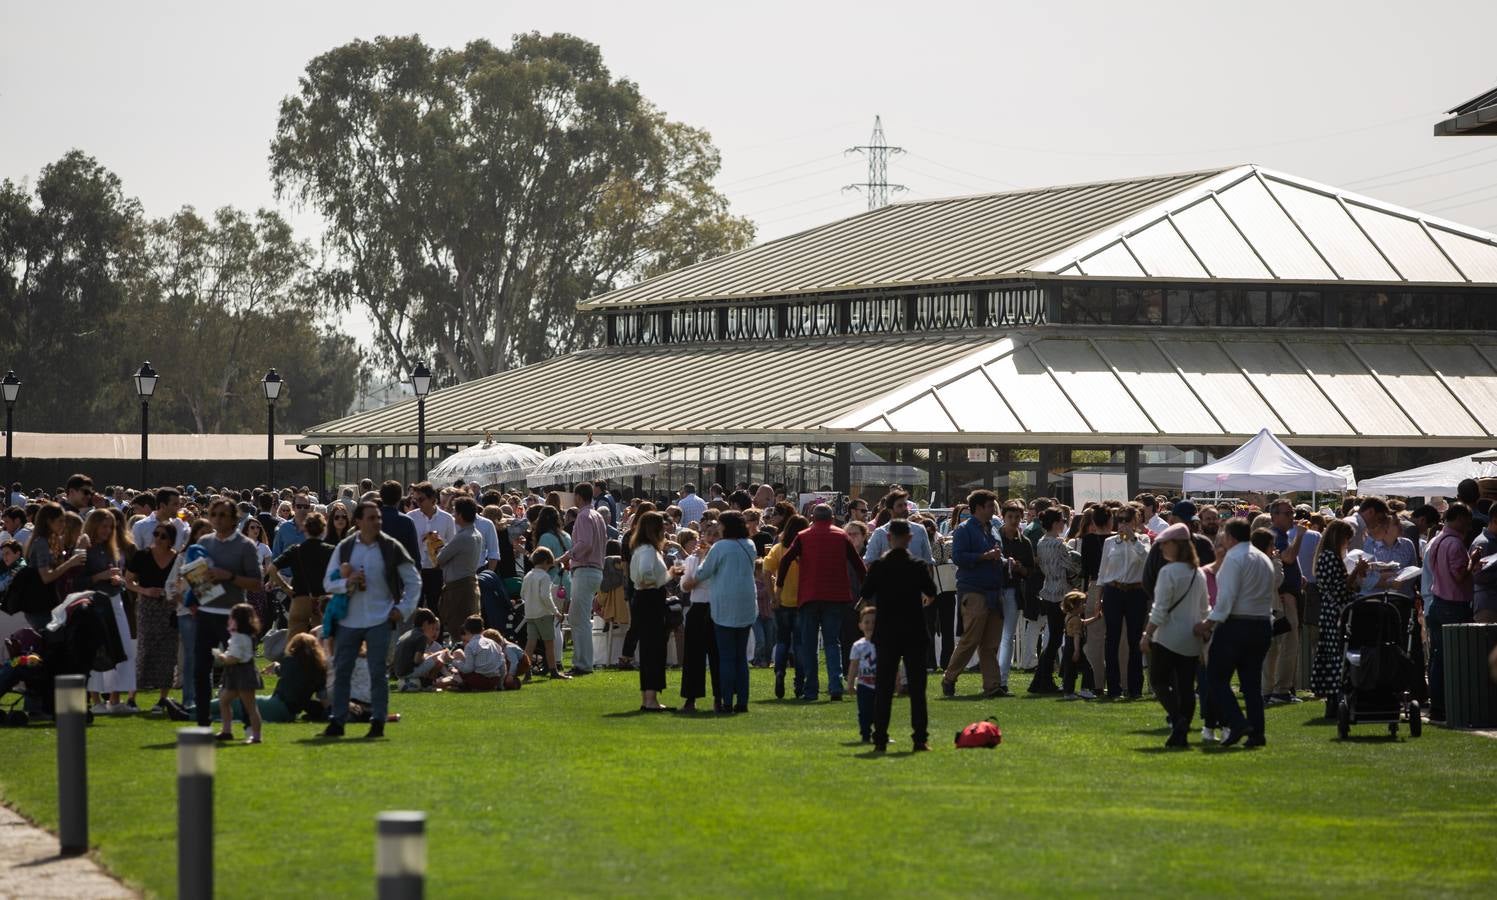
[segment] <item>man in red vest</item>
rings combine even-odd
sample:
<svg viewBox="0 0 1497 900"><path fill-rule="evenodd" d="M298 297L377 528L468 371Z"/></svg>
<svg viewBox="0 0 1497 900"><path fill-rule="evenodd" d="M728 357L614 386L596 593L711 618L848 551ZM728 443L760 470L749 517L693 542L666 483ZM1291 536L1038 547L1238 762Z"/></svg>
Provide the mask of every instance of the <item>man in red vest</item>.
<svg viewBox="0 0 1497 900"><path fill-rule="evenodd" d="M777 574L780 583L784 582L791 564L799 559L800 631L796 655L806 673L802 701L818 700L819 684L817 672L817 635L820 630L825 652L830 700L841 701L843 690L840 638L844 622L854 601L850 572L856 571L860 579L867 574L864 562L844 530L834 525L832 507L823 503L812 508L812 525L801 531L783 557Z"/></svg>

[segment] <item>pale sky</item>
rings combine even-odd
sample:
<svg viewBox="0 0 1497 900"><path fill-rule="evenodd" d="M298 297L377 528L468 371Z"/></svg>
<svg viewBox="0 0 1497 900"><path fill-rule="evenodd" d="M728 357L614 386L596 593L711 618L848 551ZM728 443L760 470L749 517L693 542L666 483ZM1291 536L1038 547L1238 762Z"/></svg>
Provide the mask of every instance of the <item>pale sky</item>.
<svg viewBox="0 0 1497 900"><path fill-rule="evenodd" d="M430 45L455 47L482 36L503 47L518 31L568 31L600 44L606 63L673 118L709 130L723 155L720 187L765 240L858 212L867 201L842 186L864 180L867 163L843 150L867 140L875 113L882 116L889 143L908 151L890 162L889 181L908 185L904 200L1190 170L1250 161L1497 232L1497 138L1433 138L1430 130L1448 108L1497 84L1497 57L1475 36L1497 31L1497 2L1206 2L886 3L436 2L86 3L38 0L0 4L0 177L27 178L75 146L101 159L154 217L183 206L279 207L307 238L317 236L317 216L276 203L266 161L279 104L313 56L355 38L418 32Z"/></svg>

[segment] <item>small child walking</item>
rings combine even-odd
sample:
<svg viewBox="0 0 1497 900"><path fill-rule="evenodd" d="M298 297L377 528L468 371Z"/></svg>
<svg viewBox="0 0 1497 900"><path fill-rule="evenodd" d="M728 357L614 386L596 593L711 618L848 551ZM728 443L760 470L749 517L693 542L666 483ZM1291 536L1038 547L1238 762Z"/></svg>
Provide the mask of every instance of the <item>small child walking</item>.
<svg viewBox="0 0 1497 900"><path fill-rule="evenodd" d="M876 611L875 607L867 607L860 614L858 625L863 637L854 642L850 651L849 680L855 685L860 736L864 743L872 742L877 668L877 651L872 639L874 634Z"/></svg>
<svg viewBox="0 0 1497 900"><path fill-rule="evenodd" d="M547 663L551 668L548 674L553 678L566 679L570 677L563 672L556 649L556 621L559 615L554 600L554 583L549 574L555 563L555 557L549 549L540 546L530 555L531 568L522 582L521 597L524 607L527 637L526 654L534 660L537 642L543 643ZM528 682L531 676L527 671L524 680Z"/></svg>
<svg viewBox="0 0 1497 900"><path fill-rule="evenodd" d="M1087 627L1101 617L1100 609L1093 617L1084 617L1086 594L1081 591L1071 591L1064 596L1061 606L1064 617L1064 636L1060 650L1063 685L1063 700L1095 700L1094 673L1090 662L1085 653ZM1081 677L1081 689L1079 695L1075 690L1078 672Z"/></svg>
<svg viewBox="0 0 1497 900"><path fill-rule="evenodd" d="M258 684L253 662L254 654L254 638L259 632L259 623L254 608L249 603L239 603L231 609L227 626L229 637L226 650L214 649L213 654L223 665L220 705L222 731L215 737L222 742L234 740L232 729L232 704L235 699L239 700L249 720L250 732L244 744L261 744L261 719L255 696Z"/></svg>

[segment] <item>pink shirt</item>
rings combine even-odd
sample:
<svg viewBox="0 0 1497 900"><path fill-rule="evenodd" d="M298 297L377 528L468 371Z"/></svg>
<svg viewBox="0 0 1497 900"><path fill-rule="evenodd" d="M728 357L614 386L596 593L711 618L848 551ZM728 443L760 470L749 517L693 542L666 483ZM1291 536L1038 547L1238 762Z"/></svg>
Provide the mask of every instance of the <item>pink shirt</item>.
<svg viewBox="0 0 1497 900"><path fill-rule="evenodd" d="M1426 553L1426 565L1432 568L1433 590L1436 597L1449 602L1471 604L1473 597L1473 585L1471 579L1465 576L1469 569L1469 563L1464 536L1447 526L1434 538L1433 548Z"/></svg>
<svg viewBox="0 0 1497 900"><path fill-rule="evenodd" d="M571 564L573 568L588 567L601 569L605 557L607 541L606 527L600 514L590 507L579 507L572 533Z"/></svg>

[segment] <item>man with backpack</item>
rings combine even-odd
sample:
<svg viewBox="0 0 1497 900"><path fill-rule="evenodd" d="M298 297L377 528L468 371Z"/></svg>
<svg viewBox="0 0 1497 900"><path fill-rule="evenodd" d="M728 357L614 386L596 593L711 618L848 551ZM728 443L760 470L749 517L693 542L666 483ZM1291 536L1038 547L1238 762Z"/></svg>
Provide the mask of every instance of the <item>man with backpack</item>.
<svg viewBox="0 0 1497 900"><path fill-rule="evenodd" d="M388 703L388 680L386 670L392 626L411 616L421 591L421 576L401 544L382 533L380 504L367 500L357 505L354 521L356 531L339 544L324 575L324 587L327 593L348 595L348 614L337 626L334 638L334 681L330 722L322 734L326 737L343 737L348 711L351 679L362 645L367 643L366 661L369 668L371 688L371 717L368 738L383 737Z"/></svg>

